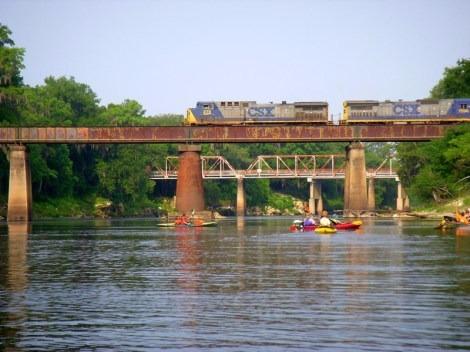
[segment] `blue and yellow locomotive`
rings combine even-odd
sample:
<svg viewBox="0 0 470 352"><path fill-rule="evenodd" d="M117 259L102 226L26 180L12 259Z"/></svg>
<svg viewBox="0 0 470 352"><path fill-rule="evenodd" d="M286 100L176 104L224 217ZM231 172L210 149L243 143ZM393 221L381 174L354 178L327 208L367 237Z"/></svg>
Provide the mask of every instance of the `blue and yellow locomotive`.
<svg viewBox="0 0 470 352"><path fill-rule="evenodd" d="M299 102L291 103L283 102L279 104L270 103L264 104L259 104L255 101L210 101L208 102L198 102L195 108L188 109L185 120L185 124L189 125L204 124L235 124L266 123L328 123L328 102Z"/></svg>
<svg viewBox="0 0 470 352"><path fill-rule="evenodd" d="M424 99L413 101L387 101L381 102L373 100L348 100L343 103L343 108L342 123L348 124L355 123L401 123L424 122L436 123L453 122L470 122L470 99Z"/></svg>

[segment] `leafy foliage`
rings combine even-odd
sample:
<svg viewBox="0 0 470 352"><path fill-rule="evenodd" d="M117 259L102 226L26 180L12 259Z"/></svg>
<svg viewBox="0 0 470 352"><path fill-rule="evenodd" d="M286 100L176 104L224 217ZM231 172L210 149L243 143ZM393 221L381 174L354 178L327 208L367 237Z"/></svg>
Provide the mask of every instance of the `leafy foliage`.
<svg viewBox="0 0 470 352"><path fill-rule="evenodd" d="M466 98L470 97L470 59L462 59L457 61L457 66L445 69L443 77L431 91L431 97L439 99L450 98Z"/></svg>
<svg viewBox="0 0 470 352"><path fill-rule="evenodd" d="M469 188L470 162L470 126L466 124L449 130L444 138L423 144L411 143L401 143L398 148L398 155L401 163L399 174L404 185L408 187L413 199L417 199L422 202L433 200L439 202L445 199L457 196L463 191ZM443 77L431 91L431 98L470 98L470 59L460 59L455 67L445 69Z"/></svg>

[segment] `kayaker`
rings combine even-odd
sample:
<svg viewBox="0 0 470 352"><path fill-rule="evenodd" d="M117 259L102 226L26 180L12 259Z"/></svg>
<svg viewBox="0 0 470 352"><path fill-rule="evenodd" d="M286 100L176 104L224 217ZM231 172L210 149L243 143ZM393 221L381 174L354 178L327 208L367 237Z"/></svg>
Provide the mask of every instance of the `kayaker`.
<svg viewBox="0 0 470 352"><path fill-rule="evenodd" d="M183 213L183 215L181 217L181 224L188 225L189 223L189 221L185 213Z"/></svg>
<svg viewBox="0 0 470 352"><path fill-rule="evenodd" d="M325 210L323 210L321 214L320 223L321 226L327 227L331 227L332 222L331 221L328 216L328 212Z"/></svg>
<svg viewBox="0 0 470 352"><path fill-rule="evenodd" d="M306 219L310 213L310 211L309 206L307 202L305 202L304 205L304 212Z"/></svg>
<svg viewBox="0 0 470 352"><path fill-rule="evenodd" d="M303 225L306 226L312 226L316 225L312 215L310 214L309 216L304 219Z"/></svg>
<svg viewBox="0 0 470 352"><path fill-rule="evenodd" d="M462 212L456 211L456 215L455 217L457 222L463 223L464 224L468 224L468 219L466 215L465 211L460 211Z"/></svg>

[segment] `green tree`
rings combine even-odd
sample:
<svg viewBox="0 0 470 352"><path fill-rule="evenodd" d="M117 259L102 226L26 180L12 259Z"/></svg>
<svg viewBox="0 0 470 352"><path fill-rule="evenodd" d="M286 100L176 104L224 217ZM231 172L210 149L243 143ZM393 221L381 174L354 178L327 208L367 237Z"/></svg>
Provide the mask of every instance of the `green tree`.
<svg viewBox="0 0 470 352"><path fill-rule="evenodd" d="M56 78L51 76L46 78L44 86L39 89L43 90L42 94L46 97L50 97L58 99L66 104L71 111L71 115L64 122L63 118L55 123L59 124L71 125L75 126L84 125L86 126L99 124L105 121L100 119L100 113L102 109L99 105L99 100L96 95L89 86L83 83L76 82L74 77L62 77Z"/></svg>
<svg viewBox="0 0 470 352"><path fill-rule="evenodd" d="M36 199L46 199L52 197L66 197L72 195L74 185L77 179L73 174L73 167L72 162L69 157L69 148L65 145L46 146L42 145L32 145L30 148L30 154L32 178L33 188Z"/></svg>
<svg viewBox="0 0 470 352"><path fill-rule="evenodd" d="M14 47L15 43L11 38L11 32L8 27L0 23L0 124L5 125L19 123L18 104L24 100L22 94L22 81L21 71L24 67L23 61L25 49Z"/></svg>
<svg viewBox="0 0 470 352"><path fill-rule="evenodd" d="M140 103L134 100L126 100L120 104L109 104L102 114L103 118L108 122L108 124L119 126L136 126L145 124L146 120L145 115L145 111Z"/></svg>
<svg viewBox="0 0 470 352"><path fill-rule="evenodd" d="M466 98L470 97L470 59L459 59L455 67L445 68L445 70L442 78L431 91L431 97L436 99L455 98Z"/></svg>
<svg viewBox="0 0 470 352"><path fill-rule="evenodd" d="M166 154L166 149L164 145L117 145L112 152L104 159L97 162L97 174L99 178L99 190L100 194L112 200L115 205L120 205L121 210L128 211L124 208L133 209L140 205L149 204L150 199L155 185L154 181L150 180L148 172L156 162L159 155Z"/></svg>
<svg viewBox="0 0 470 352"><path fill-rule="evenodd" d="M402 143L397 147L400 164L399 174L402 181L409 189L412 197L425 201L432 199L439 201L445 198L456 196L461 185L459 181L470 174L470 126L464 125L448 131L444 138L426 143ZM460 59L455 67L445 68L443 77L431 91L431 97L437 99L470 97L470 59Z"/></svg>
<svg viewBox="0 0 470 352"><path fill-rule="evenodd" d="M22 48L18 48L14 47L15 43L10 37L12 33L8 27L0 23L0 87L18 86L22 85L22 78L20 74L21 70L24 68L23 59L25 50Z"/></svg>

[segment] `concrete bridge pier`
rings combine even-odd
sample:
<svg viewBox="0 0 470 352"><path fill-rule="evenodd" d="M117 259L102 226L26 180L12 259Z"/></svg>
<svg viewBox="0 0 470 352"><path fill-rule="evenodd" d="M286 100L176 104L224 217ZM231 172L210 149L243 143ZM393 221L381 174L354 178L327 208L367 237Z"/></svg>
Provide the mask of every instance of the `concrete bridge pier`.
<svg viewBox="0 0 470 352"><path fill-rule="evenodd" d="M8 202L7 221L30 221L32 213L32 198L31 177L28 153L26 146L22 145L11 145L9 148L10 172Z"/></svg>
<svg viewBox="0 0 470 352"><path fill-rule="evenodd" d="M309 189L310 193L309 202L309 208L311 213L320 215L323 209L322 193L321 188L321 183L317 182L313 179L309 178L308 181L310 184Z"/></svg>
<svg viewBox="0 0 470 352"><path fill-rule="evenodd" d="M204 194L202 174L201 157L200 159L201 146L199 145L185 144L187 145L180 145L178 149L179 151L179 165L176 192L176 209L181 213L189 213L193 210L198 211L204 210Z"/></svg>
<svg viewBox="0 0 470 352"><path fill-rule="evenodd" d="M239 176L238 178L237 176L237 189L236 210L236 215L239 216L245 216L246 212L246 201L244 187L244 178Z"/></svg>
<svg viewBox="0 0 470 352"><path fill-rule="evenodd" d="M361 211L366 210L368 205L367 198L367 186L365 160L365 148L363 144L359 142L354 142L346 147L345 185L344 186L344 216L355 216L359 215Z"/></svg>
<svg viewBox="0 0 470 352"><path fill-rule="evenodd" d="M375 197L375 178L371 177L368 180L368 192L367 197L368 205L367 209L370 211L375 211L376 206Z"/></svg>
<svg viewBox="0 0 470 352"><path fill-rule="evenodd" d="M407 195L405 190L400 181L398 181L397 184L397 211L408 211L410 208L408 195Z"/></svg>

